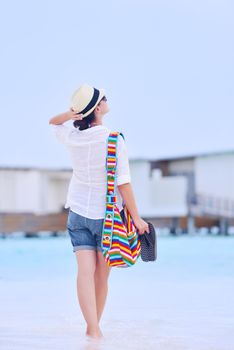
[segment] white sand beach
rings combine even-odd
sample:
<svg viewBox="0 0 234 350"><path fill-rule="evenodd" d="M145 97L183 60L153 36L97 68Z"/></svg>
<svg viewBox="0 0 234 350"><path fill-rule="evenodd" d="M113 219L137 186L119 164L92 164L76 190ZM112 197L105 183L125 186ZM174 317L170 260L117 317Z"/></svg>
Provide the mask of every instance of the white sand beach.
<svg viewBox="0 0 234 350"><path fill-rule="evenodd" d="M180 237L159 237L158 242L158 261L153 263L144 263L139 260L136 266L126 269L113 269L109 281L109 294L101 325L105 338L101 343L95 344L85 339L85 325L78 305L76 293L76 262L68 237L49 238L9 238L0 240L0 349L5 350L24 350L28 349L61 350L127 349L142 350L229 350L233 349L234 335L234 237L192 237L182 236Z"/></svg>

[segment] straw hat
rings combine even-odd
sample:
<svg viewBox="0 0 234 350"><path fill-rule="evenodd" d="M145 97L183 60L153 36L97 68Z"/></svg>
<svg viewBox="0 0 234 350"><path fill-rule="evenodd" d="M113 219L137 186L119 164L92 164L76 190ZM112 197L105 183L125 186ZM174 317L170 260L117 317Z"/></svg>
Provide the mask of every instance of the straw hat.
<svg viewBox="0 0 234 350"><path fill-rule="evenodd" d="M83 84L80 88L76 90L72 96L71 101L71 108L77 113L81 113L83 114L83 118L90 114L96 107L100 101L105 95L105 93L104 89L99 89L99 90L87 84Z"/></svg>

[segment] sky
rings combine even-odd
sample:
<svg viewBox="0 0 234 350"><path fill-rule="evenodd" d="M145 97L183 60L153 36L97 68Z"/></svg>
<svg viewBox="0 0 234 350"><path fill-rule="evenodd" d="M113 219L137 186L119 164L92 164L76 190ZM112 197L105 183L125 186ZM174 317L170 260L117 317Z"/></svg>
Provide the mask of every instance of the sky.
<svg viewBox="0 0 234 350"><path fill-rule="evenodd" d="M213 152L234 150L234 11L234 1L222 0L183 0L103 0L95 1L85 0L15 1L10 0L0 3L0 38L1 42L0 69L0 116L1 120L0 151L0 166L70 167L70 159L66 148L56 140L51 127L48 123L50 118L69 109L71 94L83 83L105 89L110 111L104 118L104 124L111 129L120 131L124 134L130 158L140 158L155 159Z"/></svg>

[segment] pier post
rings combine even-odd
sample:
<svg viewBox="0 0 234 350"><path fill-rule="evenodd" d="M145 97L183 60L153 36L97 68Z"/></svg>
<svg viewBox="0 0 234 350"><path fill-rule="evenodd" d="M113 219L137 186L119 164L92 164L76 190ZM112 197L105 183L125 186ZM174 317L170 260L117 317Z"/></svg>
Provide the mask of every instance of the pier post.
<svg viewBox="0 0 234 350"><path fill-rule="evenodd" d="M187 228L188 234L192 234L195 233L195 220L193 215L192 217L191 213L189 216L188 214L187 221Z"/></svg>
<svg viewBox="0 0 234 350"><path fill-rule="evenodd" d="M221 219L220 217L219 224L219 234L224 235L228 235L228 230L229 224L228 219L222 217Z"/></svg>
<svg viewBox="0 0 234 350"><path fill-rule="evenodd" d="M173 217L172 220L172 225L170 229L170 233L173 235L176 235L178 232L179 223L179 219L177 217Z"/></svg>

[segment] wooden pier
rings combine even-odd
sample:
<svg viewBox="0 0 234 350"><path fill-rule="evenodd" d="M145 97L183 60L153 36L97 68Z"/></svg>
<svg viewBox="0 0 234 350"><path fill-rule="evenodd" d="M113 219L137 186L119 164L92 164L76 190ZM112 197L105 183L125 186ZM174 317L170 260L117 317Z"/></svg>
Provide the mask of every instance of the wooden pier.
<svg viewBox="0 0 234 350"><path fill-rule="evenodd" d="M43 215L36 215L32 213L0 213L0 232L2 235L7 234L18 232L24 232L26 236L33 236L39 232L49 231L55 234L55 233L66 230L67 212L65 211L60 213Z"/></svg>
<svg viewBox="0 0 234 350"><path fill-rule="evenodd" d="M32 213L0 213L0 234L4 237L10 234L19 232L23 233L27 237L32 237L44 232L51 232L52 235L56 235L59 233L65 233L67 229L66 226L68 211L66 210L60 213L43 215L36 215ZM196 216L197 215L191 217L187 216L181 217L151 218L149 217L144 219L153 223L156 228L168 228L172 234L177 234L178 232L189 233L193 233L195 229L205 227L210 230L213 227L218 227L221 234L228 234L227 229L229 225L234 227L234 218L229 218L229 219L217 216L208 215ZM228 220L228 223L225 225L223 220Z"/></svg>

